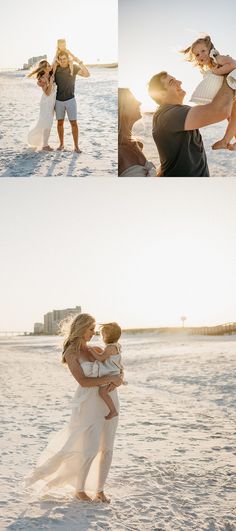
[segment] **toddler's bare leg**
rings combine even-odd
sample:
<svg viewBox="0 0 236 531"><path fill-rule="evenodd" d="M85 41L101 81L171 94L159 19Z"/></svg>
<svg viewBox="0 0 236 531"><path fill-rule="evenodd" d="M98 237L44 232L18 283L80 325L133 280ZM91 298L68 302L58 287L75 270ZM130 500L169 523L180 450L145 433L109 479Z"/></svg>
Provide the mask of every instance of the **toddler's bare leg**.
<svg viewBox="0 0 236 531"><path fill-rule="evenodd" d="M234 135L236 135L236 101L234 101L229 121L224 137L220 140L213 144L212 148L213 150L220 149L225 149L236 150L236 146L234 149L235 144L231 145L230 146L230 142Z"/></svg>
<svg viewBox="0 0 236 531"><path fill-rule="evenodd" d="M108 391L108 387L100 387L99 389L99 393L100 397L104 400L109 409L109 414L104 417L106 418L104 419L109 420L118 415L118 413L116 409L113 401Z"/></svg>

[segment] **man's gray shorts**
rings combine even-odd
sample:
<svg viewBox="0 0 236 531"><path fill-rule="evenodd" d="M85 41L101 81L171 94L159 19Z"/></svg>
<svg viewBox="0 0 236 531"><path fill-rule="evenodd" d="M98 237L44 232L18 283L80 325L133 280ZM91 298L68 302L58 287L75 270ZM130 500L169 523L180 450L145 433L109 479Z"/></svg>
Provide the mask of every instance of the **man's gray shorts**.
<svg viewBox="0 0 236 531"><path fill-rule="evenodd" d="M70 99L65 101L62 101L56 100L55 111L56 109L56 119L59 120L64 120L65 116L66 111L67 112L68 118L71 121L77 120L77 106L75 98Z"/></svg>

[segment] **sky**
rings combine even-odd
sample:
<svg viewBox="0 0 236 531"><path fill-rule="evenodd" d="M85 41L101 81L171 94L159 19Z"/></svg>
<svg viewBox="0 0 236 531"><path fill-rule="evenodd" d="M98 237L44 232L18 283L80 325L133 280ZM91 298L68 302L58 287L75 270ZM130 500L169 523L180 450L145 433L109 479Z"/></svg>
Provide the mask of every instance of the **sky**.
<svg viewBox="0 0 236 531"><path fill-rule="evenodd" d="M147 94L147 84L152 75L161 71L167 71L183 82L183 88L187 91L186 104L195 88L202 78L199 70L184 60L179 50L187 47L199 37L202 32L210 35L215 46L221 53L228 54L236 58L235 21L236 17L236 0L217 0L208 2L201 0L194 2L187 0L145 0L119 0L119 85L131 88L137 98L143 102L143 110L155 110L155 105Z"/></svg>
<svg viewBox="0 0 236 531"><path fill-rule="evenodd" d="M236 232L236 179L138 179L122 180L102 178L96 179L19 179L0 180L0 235L2 256L0 264L0 330L32 331L34 322L41 322L48 311L81 305L83 311L91 313L100 322L116 320L124 327L178 326L182 315L187 316L186 326L212 325L236 320L236 284L235 280L236 260L235 236Z"/></svg>
<svg viewBox="0 0 236 531"><path fill-rule="evenodd" d="M68 0L64 2L56 0L41 0L38 5L30 0L6 0L1 7L1 21L0 44L1 53L0 68L20 68L30 57L46 54L51 62L55 54L57 38L65 38L69 49L86 63L103 62L117 62L117 0Z"/></svg>

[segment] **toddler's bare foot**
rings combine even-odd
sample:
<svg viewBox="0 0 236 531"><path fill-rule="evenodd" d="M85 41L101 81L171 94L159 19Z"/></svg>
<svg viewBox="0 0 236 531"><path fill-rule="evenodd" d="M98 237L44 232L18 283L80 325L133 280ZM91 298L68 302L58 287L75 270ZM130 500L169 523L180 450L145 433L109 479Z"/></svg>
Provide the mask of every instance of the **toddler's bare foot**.
<svg viewBox="0 0 236 531"><path fill-rule="evenodd" d="M233 144L228 144L228 149L232 151L236 151L236 142Z"/></svg>
<svg viewBox="0 0 236 531"><path fill-rule="evenodd" d="M64 145L58 145L60 146L56 149L59 151L63 151L64 149Z"/></svg>
<svg viewBox="0 0 236 531"><path fill-rule="evenodd" d="M103 492L98 492L95 499L93 500L96 501L101 501L105 503L110 503L110 499L106 497L105 493L102 491Z"/></svg>
<svg viewBox="0 0 236 531"><path fill-rule="evenodd" d="M114 417L118 416L118 414L116 410L112 411L111 410L109 414L105 416L105 419L108 420L112 419Z"/></svg>
<svg viewBox="0 0 236 531"><path fill-rule="evenodd" d="M218 141L212 145L212 149L214 150L221 149L228 149L228 142L227 144L226 140L222 139Z"/></svg>
<svg viewBox="0 0 236 531"><path fill-rule="evenodd" d="M92 501L92 500L85 492L81 491L82 492L77 492L75 495L76 498L82 501Z"/></svg>
<svg viewBox="0 0 236 531"><path fill-rule="evenodd" d="M45 145L42 149L42 150L47 151L53 151L53 147L52 149L48 144L46 147Z"/></svg>
<svg viewBox="0 0 236 531"><path fill-rule="evenodd" d="M79 147L75 147L74 150L74 151L79 154L82 153L82 152Z"/></svg>

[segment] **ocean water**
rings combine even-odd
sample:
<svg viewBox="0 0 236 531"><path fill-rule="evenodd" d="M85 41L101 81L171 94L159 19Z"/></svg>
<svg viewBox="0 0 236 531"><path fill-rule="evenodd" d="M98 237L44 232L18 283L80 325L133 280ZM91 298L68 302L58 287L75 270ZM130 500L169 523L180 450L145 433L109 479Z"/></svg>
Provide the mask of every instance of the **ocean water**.
<svg viewBox="0 0 236 531"><path fill-rule="evenodd" d="M52 176L56 177L63 176L98 176L102 175L117 176L117 94L118 68L106 68L90 67L91 78L76 77L75 93L78 111L78 120L80 136L80 144L83 154L79 157L72 153L73 145L70 126L67 117L65 123L65 150L62 154L55 151L51 153L33 152L27 145L27 137L29 129L36 123L39 115L39 104L42 93L35 80L29 79L25 76L26 72L12 71L0 72L0 82L1 96L0 109L1 123L0 146L0 176ZM59 143L56 128L55 118L50 137L50 145L55 149Z"/></svg>
<svg viewBox="0 0 236 531"><path fill-rule="evenodd" d="M236 522L235 507L236 452L235 443L235 366L236 336L218 337L203 337L148 334L122 335L124 373L129 385L119 387L121 410L112 465L107 483L107 491L113 498L110 506L89 506L66 500L28 501L21 487L21 481L35 464L50 435L69 421L71 402L77 384L68 371L60 362L61 351L59 337L26 337L1 339L0 346L2 405L3 416L2 429L2 447L3 467L1 495L3 524L9 529L52 529L77 530L79 521L81 531L109 529L114 531L135 530L190 531L233 531Z"/></svg>

